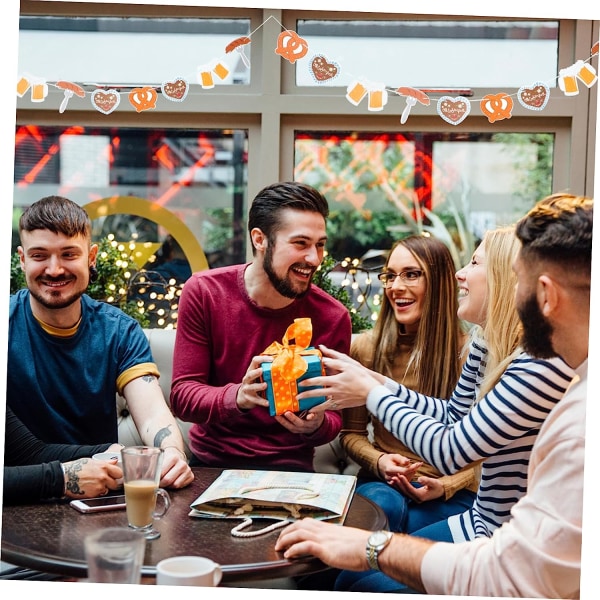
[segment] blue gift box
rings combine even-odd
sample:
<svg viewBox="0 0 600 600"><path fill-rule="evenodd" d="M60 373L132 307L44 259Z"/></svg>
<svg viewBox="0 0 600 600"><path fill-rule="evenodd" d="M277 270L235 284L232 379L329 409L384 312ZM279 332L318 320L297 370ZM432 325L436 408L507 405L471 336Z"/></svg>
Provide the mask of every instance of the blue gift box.
<svg viewBox="0 0 600 600"><path fill-rule="evenodd" d="M295 381L288 383L290 389L283 394L288 398L280 398L281 394L277 394L277 402L276 400L273 386L271 368L272 363L266 362L261 364L263 372L263 379L268 385L265 393L269 403L269 412L271 416L282 414L288 410L290 405L289 395L291 395L293 403L296 403L295 395L301 391L312 389L324 389L317 386L302 387L298 388L298 383L306 379L320 376L324 374L320 355L308 354L301 357L307 362L307 369L305 373ZM298 405L297 409L291 412L300 412L309 409L326 401L326 396L319 396L319 397L304 399L297 403ZM305 350L313 350L311 347Z"/></svg>

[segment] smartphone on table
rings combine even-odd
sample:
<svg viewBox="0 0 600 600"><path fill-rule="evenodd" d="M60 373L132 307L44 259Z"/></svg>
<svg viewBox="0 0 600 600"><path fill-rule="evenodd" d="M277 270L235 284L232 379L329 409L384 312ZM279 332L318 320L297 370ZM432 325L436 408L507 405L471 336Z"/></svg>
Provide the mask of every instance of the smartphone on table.
<svg viewBox="0 0 600 600"><path fill-rule="evenodd" d="M85 499L78 499L70 501L70 506L82 513L89 513L125 509L125 495L116 495L112 496L107 496Z"/></svg>

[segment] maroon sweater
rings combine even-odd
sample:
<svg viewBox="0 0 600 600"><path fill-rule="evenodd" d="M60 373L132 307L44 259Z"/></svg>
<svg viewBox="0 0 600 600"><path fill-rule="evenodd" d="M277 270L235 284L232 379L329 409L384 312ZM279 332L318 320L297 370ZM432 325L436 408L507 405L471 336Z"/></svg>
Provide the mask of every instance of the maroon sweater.
<svg viewBox="0 0 600 600"><path fill-rule="evenodd" d="M327 411L322 426L310 436L291 433L270 416L267 408L258 407L248 411L239 410L236 401L237 393L252 358L261 353L274 341L280 342L295 318L311 317L313 332L311 346L323 345L345 353L349 352L351 337L351 322L347 308L314 284L306 296L293 302L287 308L276 310L259 307L249 297L245 289L243 274L247 264L196 272L185 284L180 300L174 355L172 388L170 398L172 410L180 419L194 423L189 434L191 450L201 462L210 466L228 468L247 468L313 471L314 447L327 443L336 437L341 427L341 415L335 411Z"/></svg>

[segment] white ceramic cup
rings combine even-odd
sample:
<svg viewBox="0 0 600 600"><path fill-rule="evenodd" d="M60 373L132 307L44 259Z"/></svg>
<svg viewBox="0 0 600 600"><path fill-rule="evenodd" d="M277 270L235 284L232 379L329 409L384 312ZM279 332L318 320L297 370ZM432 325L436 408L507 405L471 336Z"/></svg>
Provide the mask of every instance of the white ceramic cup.
<svg viewBox="0 0 600 600"><path fill-rule="evenodd" d="M222 576L222 571L220 565L207 558L198 556L176 556L158 562L156 566L156 585L194 586L215 587L220 583Z"/></svg>
<svg viewBox="0 0 600 600"><path fill-rule="evenodd" d="M93 459L98 461L109 462L114 459L118 459L116 464L122 471L123 467L122 459L120 451L112 452L107 451L105 452L97 453L92 456ZM123 479L122 477L116 480L119 485L123 486Z"/></svg>

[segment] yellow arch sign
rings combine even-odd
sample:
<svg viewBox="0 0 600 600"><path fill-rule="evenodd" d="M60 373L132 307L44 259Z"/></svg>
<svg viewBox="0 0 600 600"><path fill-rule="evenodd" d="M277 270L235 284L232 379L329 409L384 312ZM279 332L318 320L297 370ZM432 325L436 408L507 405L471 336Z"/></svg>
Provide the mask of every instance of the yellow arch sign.
<svg viewBox="0 0 600 600"><path fill-rule="evenodd" d="M83 206L91 220L111 215L120 214L129 214L148 219L164 227L175 239L183 250L190 265L192 272L200 271L209 269L208 262L202 247L192 232L175 214L161 206L142 198L129 196L114 196L91 202Z"/></svg>

